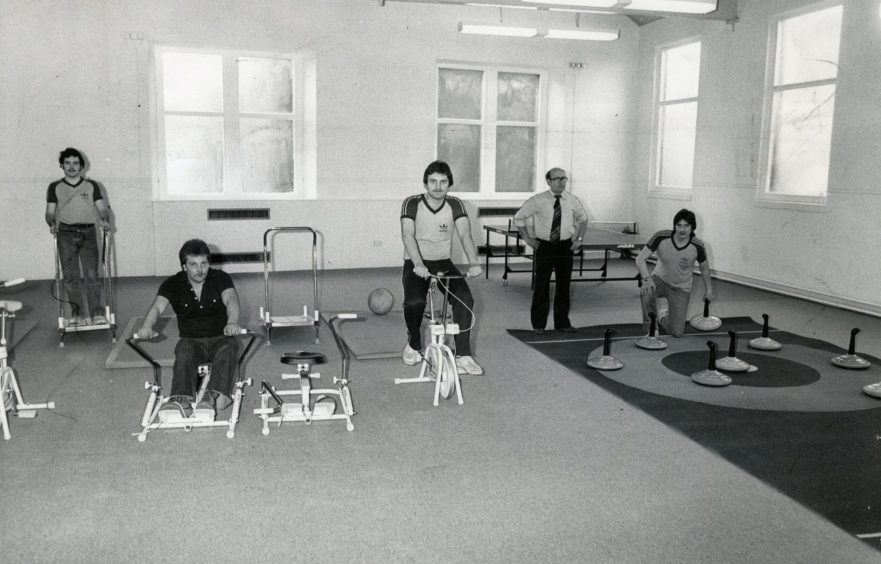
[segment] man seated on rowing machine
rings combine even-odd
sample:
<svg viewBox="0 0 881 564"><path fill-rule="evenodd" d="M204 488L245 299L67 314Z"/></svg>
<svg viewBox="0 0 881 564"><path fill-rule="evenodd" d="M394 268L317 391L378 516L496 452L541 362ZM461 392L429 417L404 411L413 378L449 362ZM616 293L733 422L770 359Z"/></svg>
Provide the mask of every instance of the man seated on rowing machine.
<svg viewBox="0 0 881 564"><path fill-rule="evenodd" d="M695 234L697 223L695 214L687 209L681 209L674 217L672 230L661 230L654 234L640 252L635 261L642 280L641 297L644 329L649 330L648 313L653 311L658 317L658 327L674 337L680 337L684 332L692 286L694 263L698 264L705 287L705 300L712 301L714 297L711 280L709 263L705 245ZM666 296L669 311L658 314L656 297ZM650 275L647 262L653 252L657 255L657 264Z"/></svg>
<svg viewBox="0 0 881 564"><path fill-rule="evenodd" d="M231 278L227 273L210 267L210 251L206 243L198 238L184 243L179 252L182 271L166 279L161 285L157 295L144 318L143 324L136 334L139 339L152 339L158 334L152 328L170 303L177 317L180 339L176 346L171 393L168 402L161 407L159 414L161 420L177 417L214 416L216 412L227 408L232 402L233 388L238 378L238 343L235 337L243 331L238 323L240 311L238 297ZM205 395L192 411L199 384L198 366L209 362L212 364L210 379Z"/></svg>

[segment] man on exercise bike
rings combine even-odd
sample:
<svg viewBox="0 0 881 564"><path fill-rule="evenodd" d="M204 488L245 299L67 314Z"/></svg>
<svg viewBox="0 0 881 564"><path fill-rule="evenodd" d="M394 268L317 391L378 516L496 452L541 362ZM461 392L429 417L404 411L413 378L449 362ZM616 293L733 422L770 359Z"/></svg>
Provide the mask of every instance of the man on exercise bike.
<svg viewBox="0 0 881 564"><path fill-rule="evenodd" d="M404 200L400 217L402 238L405 254L402 278L404 293L404 314L408 335L408 342L403 351L402 361L410 366L422 362L421 325L426 304L426 296L430 283L429 275L441 272L452 275L462 275L451 261L453 234L459 238L469 264L467 276L474 279L483 273L479 265L476 247L472 239L469 220L462 201L447 194L453 183L453 176L448 163L436 161L428 165L423 176L424 193L411 196ZM472 358L470 341L474 301L467 282L463 279L450 279L448 290L454 298L450 300L453 313L453 321L459 325L461 332L454 337L458 372L474 375L483 374L483 368Z"/></svg>
<svg viewBox="0 0 881 564"><path fill-rule="evenodd" d="M160 408L159 417L163 420L163 413L190 417L199 382L198 366L207 362L212 364L210 380L205 394L192 414L199 416L212 415L230 406L238 368L238 343L234 336L240 334L238 297L230 276L225 272L210 268L210 251L206 243L198 238L184 243L179 252L182 271L166 279L162 284L137 333L138 339L151 339L157 335L153 328L159 317L170 303L177 317L180 339L175 348L172 387L169 401Z"/></svg>

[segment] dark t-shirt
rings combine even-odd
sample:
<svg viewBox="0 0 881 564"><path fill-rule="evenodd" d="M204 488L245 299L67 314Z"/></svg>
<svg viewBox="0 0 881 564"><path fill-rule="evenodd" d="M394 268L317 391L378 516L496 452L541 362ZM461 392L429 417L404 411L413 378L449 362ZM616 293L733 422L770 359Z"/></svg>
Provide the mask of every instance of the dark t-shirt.
<svg viewBox="0 0 881 564"><path fill-rule="evenodd" d="M160 286L158 294L168 300L177 317L180 336L188 338L221 336L227 321L227 311L221 296L223 291L234 287L232 280L228 274L222 271L210 268L203 284L201 300L197 299L195 292L191 286L184 271L179 272L166 279Z"/></svg>

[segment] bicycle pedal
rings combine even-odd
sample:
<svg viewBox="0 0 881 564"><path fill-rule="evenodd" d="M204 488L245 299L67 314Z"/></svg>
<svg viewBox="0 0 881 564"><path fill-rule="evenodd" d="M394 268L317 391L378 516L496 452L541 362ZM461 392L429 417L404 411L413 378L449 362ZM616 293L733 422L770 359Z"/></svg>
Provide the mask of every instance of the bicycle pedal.
<svg viewBox="0 0 881 564"><path fill-rule="evenodd" d="M20 418L25 418L29 419L32 418L36 418L37 414L36 410L20 410L15 414Z"/></svg>

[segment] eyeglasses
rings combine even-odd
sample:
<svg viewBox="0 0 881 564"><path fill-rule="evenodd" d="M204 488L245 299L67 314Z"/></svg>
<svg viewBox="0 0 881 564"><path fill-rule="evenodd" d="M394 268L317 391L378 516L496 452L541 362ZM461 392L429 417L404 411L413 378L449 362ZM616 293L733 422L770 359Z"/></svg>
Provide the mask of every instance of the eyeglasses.
<svg viewBox="0 0 881 564"><path fill-rule="evenodd" d="M550 180L553 181L559 181L564 182L568 180L568 178L564 176L560 176L562 177L551 177Z"/></svg>

